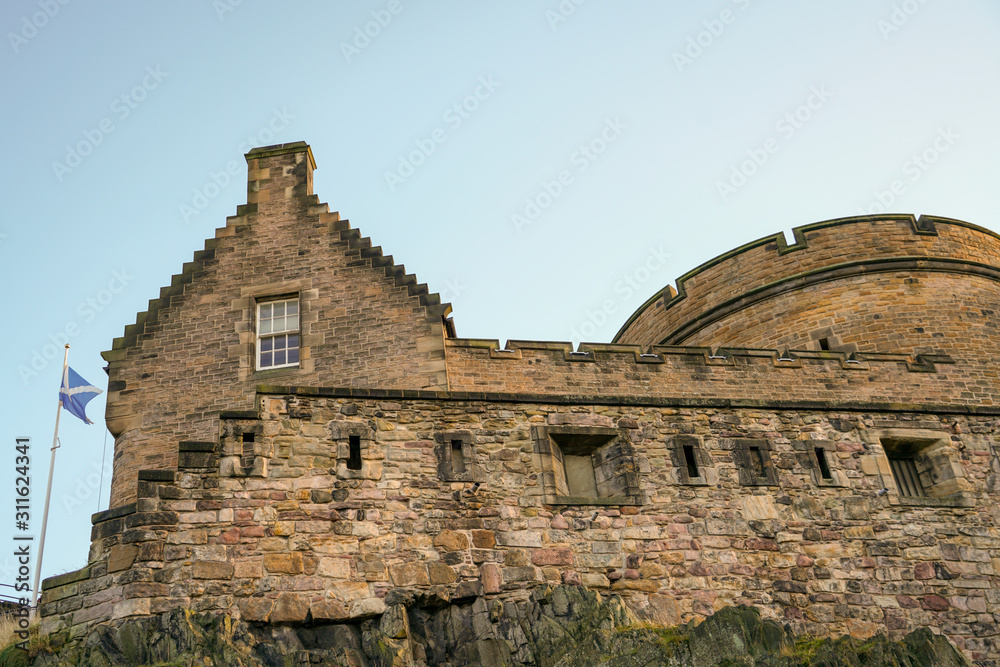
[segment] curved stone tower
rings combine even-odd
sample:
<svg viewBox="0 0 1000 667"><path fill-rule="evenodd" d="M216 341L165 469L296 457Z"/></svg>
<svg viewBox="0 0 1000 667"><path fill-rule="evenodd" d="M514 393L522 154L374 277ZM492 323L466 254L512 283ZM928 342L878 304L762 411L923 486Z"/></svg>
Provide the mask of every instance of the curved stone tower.
<svg viewBox="0 0 1000 667"><path fill-rule="evenodd" d="M782 234L766 237L732 250L701 265L677 279L677 290L667 286L636 310L613 340L625 344L827 350L850 352L902 352L914 354L948 353L970 359L986 359L992 355L1000 318L1000 236L989 230L961 221L930 216L888 215L836 219L794 228L795 244L787 245Z"/></svg>

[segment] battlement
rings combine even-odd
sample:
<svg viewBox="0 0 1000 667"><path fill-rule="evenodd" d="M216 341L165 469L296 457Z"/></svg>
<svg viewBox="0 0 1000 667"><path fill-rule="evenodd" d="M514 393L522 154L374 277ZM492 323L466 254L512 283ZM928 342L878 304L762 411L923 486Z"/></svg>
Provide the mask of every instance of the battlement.
<svg viewBox="0 0 1000 667"><path fill-rule="evenodd" d="M610 396L639 398L704 398L783 402L790 399L843 403L934 404L992 406L1000 401L990 370L959 362L947 355L911 355L903 353L851 353L828 351L656 346L647 349L634 345L608 344L581 344L576 351L570 342L510 341L502 348L497 340L448 339L446 345L450 391L492 392L566 396Z"/></svg>
<svg viewBox="0 0 1000 667"><path fill-rule="evenodd" d="M828 327L818 322L826 317L833 321L827 302L841 291L879 280L883 274L946 274L967 281L994 283L993 292L1000 288L1000 238L996 233L962 221L932 216L885 215L834 219L793 229L794 243L789 246L782 233L758 239L704 263L678 278L676 290L668 285L655 294L632 315L615 337L613 342L641 344L731 344L743 332L742 344L753 345L806 335L801 329ZM746 331L753 320L811 308L814 304L823 316L781 317L769 322L768 333ZM866 347L863 335L848 323L841 326L842 338L859 337L857 349L872 349L877 343ZM761 305L767 302L781 302L773 314ZM881 326L893 327L892 313L885 313ZM921 295L929 300L950 295Z"/></svg>

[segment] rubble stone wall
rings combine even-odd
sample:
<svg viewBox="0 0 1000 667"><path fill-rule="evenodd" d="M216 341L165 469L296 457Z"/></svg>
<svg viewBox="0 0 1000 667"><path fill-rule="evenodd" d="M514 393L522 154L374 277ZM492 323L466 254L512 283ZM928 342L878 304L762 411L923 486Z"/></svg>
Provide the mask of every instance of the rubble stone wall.
<svg viewBox="0 0 1000 667"><path fill-rule="evenodd" d="M1000 660L997 622L1000 617L1000 468L996 448L1000 409L977 414L835 407L716 407L711 402L536 400L524 395L478 396L460 393L264 388L255 411L223 413L218 440L179 443L178 470L142 472L136 502L96 515L89 567L45 581L42 603L43 630L83 636L91 626L182 607L196 611L229 612L246 621L281 623L369 618L408 600L525 599L532 589L546 583L568 583L621 594L636 614L668 625L708 616L728 604L754 604L767 616L812 634L900 635L920 626L945 634L973 660ZM610 471L595 458L595 475L618 475L635 483L616 486L618 495L571 499L554 484L558 462L589 447L612 462ZM885 452L907 438L926 447L925 498L904 497L894 481ZM463 447L465 473L456 469L452 447ZM697 470L691 468L684 449L690 447Z"/></svg>

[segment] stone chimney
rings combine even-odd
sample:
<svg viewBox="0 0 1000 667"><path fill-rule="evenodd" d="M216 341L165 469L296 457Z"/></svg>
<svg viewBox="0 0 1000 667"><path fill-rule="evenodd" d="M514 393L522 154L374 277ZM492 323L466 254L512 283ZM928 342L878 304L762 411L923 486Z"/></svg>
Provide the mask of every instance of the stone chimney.
<svg viewBox="0 0 1000 667"><path fill-rule="evenodd" d="M309 145L303 141L254 148L245 155L248 165L248 204L264 204L281 200L309 196L313 195L313 170L317 167Z"/></svg>

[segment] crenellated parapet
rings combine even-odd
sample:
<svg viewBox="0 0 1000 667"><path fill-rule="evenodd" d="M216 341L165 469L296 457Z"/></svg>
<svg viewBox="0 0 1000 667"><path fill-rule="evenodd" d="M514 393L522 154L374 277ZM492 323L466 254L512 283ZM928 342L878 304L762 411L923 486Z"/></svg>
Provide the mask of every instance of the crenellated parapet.
<svg viewBox="0 0 1000 667"><path fill-rule="evenodd" d="M910 404L934 403L962 409L969 405L995 405L999 396L991 371L957 361L948 355L891 353L666 346L645 347L617 344L582 344L575 350L570 342L510 341L503 348L497 340L471 339L449 339L446 344L450 390L460 392L494 392L548 396L618 397L629 400L646 398L677 399L750 400L768 404L783 404L791 399L824 402L835 405Z"/></svg>
<svg viewBox="0 0 1000 667"><path fill-rule="evenodd" d="M966 350L980 356L993 346L975 327L979 318L998 323L993 305L1000 296L1000 235L963 221L930 216L886 215L835 219L793 229L794 243L788 244L781 233L754 241L710 260L678 278L676 290L668 285L652 297L631 316L613 340L618 343L798 348L916 353Z"/></svg>

